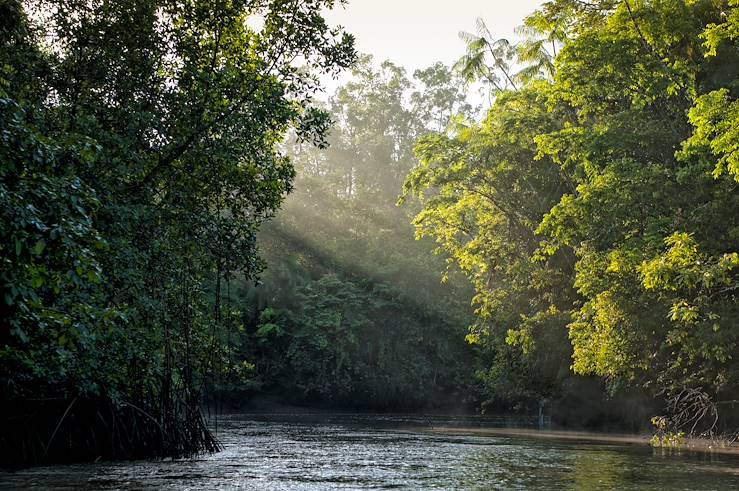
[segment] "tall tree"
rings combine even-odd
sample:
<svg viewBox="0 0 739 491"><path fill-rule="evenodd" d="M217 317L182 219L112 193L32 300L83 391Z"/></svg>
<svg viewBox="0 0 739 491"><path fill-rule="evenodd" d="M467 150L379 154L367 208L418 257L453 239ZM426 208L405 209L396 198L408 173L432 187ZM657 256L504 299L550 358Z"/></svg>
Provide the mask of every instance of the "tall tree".
<svg viewBox="0 0 739 491"><path fill-rule="evenodd" d="M520 91L500 94L483 123L452 137L441 134L430 135L420 140L415 149L421 163L411 172L405 184L406 195L414 195L423 202L424 208L414 219L418 234L434 238L444 252L459 265L475 287L478 320L467 338L472 342L488 346L497 358L487 380L498 401L513 400L536 406L539 398L547 396L567 374L568 343L564 334L575 295L569 283L573 259L566 254L540 261L531 261L539 243L534 231L542 218L567 190L567 180L550 158L538 158L534 138L544 129L554 130L561 126L561 113L547 110L542 92L546 93L546 83L540 82ZM508 356L518 357L506 345L505 338L521 347L528 356L521 360L520 370L506 369L503 365L515 363ZM508 384L513 376L522 377L516 383Z"/></svg>
<svg viewBox="0 0 739 491"><path fill-rule="evenodd" d="M352 37L326 25L320 10L333 6L333 0L259 1L199 1L137 0L116 3L69 0L38 0L23 6L13 1L2 2L12 24L3 30L3 64L4 128L9 128L8 159L3 162L2 187L10 202L3 234L18 243L13 250L3 249L3 262L14 261L19 271L2 284L5 305L2 369L10 382L3 387L4 407L33 398L71 400L65 411L42 406L38 421L29 414L20 429L1 445L13 459L82 458L100 455L115 457L187 453L216 446L200 418L199 403L205 374L214 369L226 348L221 342L224 322L217 296L214 306L205 284L218 284L233 270L252 275L261 268L256 253L256 229L275 211L290 188L295 171L276 145L291 125L303 140L323 143L327 116L310 105L318 74L347 67L355 57ZM53 201L34 194L33 180L49 183L43 188L66 203L53 212L49 206ZM99 409L101 422L75 426ZM251 18L261 18L263 27L249 28ZM10 455L22 440L26 453ZM104 439L94 436L107 431L113 433ZM62 431L70 438L54 438Z"/></svg>
<svg viewBox="0 0 739 491"><path fill-rule="evenodd" d="M513 326L506 341L526 347L530 320L557 314L559 329L568 328L575 374L602 377L612 391L625 385L637 385L666 398L666 417L660 420L660 428L708 434L731 424L730 402L739 390L734 352L737 344L737 209L735 147L737 49L736 2L631 0L588 2L559 0L546 3L526 21L554 34L564 43L551 64L539 41L524 40L518 55L532 54L530 69L535 76L553 70L551 82L525 76L521 83L500 84L496 102L484 123L453 139L441 134L422 139L416 147L422 162L410 175L405 189L424 200L424 210L415 218L419 232L433 235L450 256L466 271L478 291L480 321L472 340L500 345L501 335ZM459 67L476 76L511 66L483 32L474 38ZM544 268L547 289L537 289L537 268ZM514 377L504 369L495 373Z"/></svg>
<svg viewBox="0 0 739 491"><path fill-rule="evenodd" d="M714 2L622 2L603 25L583 31L559 56L555 98L573 107L578 119L567 129L540 138L541 148L577 176L578 188L563 198L542 223L541 231L556 243L573 245L578 255L576 286L587 300L570 326L576 372L641 382L662 391L668 399L673 427L689 431L713 431L719 409L714 403L737 391L735 360L731 354L737 343L735 296L737 211L739 206L731 177L721 173L721 160L712 160L701 143L701 112L709 98L728 93L737 65L736 47L729 44L709 59L701 38L706 27L721 22L723 7Z"/></svg>

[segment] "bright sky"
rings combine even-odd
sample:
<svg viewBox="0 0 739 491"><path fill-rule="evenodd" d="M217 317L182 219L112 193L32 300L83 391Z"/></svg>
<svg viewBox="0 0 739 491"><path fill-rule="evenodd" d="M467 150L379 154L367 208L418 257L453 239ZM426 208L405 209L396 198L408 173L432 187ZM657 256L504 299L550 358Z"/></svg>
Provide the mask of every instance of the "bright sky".
<svg viewBox="0 0 739 491"><path fill-rule="evenodd" d="M495 37L513 39L513 29L522 23L523 18L540 6L542 0L351 0L345 8L337 7L325 16L330 25L343 25L349 33L355 34L358 51L374 55L377 62L387 59L408 69L409 76L418 68L425 68L439 60L450 65L465 53L465 46L458 36L459 31L475 32L475 21L479 16L483 19ZM334 87L327 87L331 93Z"/></svg>

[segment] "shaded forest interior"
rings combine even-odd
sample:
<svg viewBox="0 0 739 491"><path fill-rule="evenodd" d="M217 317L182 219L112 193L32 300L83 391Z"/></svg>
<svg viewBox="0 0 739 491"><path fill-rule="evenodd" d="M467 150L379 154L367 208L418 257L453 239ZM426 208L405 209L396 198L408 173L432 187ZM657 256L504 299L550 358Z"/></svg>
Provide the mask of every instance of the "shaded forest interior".
<svg viewBox="0 0 739 491"><path fill-rule="evenodd" d="M415 72L355 52L353 36L326 24L321 13L333 0L261 1L164 1L0 0L0 258L3 264L0 279L0 458L9 465L189 455L218 449L201 408L238 410L257 394L312 407L369 411L480 412L531 415L544 411L559 427L654 433L657 446L692 436L736 440L739 426L739 0L553 0L525 19L516 44L495 37L479 19L474 33L461 33L468 50L452 68L439 63ZM346 71L352 75L325 103L315 99L321 77ZM482 86L489 108L473 107L469 101L474 88Z"/></svg>

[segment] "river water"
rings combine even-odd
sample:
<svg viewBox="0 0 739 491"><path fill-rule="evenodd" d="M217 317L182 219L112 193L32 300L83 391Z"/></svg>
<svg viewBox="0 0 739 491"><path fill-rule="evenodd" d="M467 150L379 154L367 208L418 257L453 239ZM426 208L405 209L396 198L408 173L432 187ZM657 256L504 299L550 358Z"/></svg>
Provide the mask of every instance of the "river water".
<svg viewBox="0 0 739 491"><path fill-rule="evenodd" d="M180 460L89 464L47 467L0 473L0 489L239 489L272 490L383 489L441 489L458 490L515 489L538 490L570 489L585 490L739 490L739 456L664 452L640 445L604 444L535 438L445 435L428 430L434 426L493 425L493 420L357 415L251 415L227 416L218 422L217 433L226 450L215 454Z"/></svg>

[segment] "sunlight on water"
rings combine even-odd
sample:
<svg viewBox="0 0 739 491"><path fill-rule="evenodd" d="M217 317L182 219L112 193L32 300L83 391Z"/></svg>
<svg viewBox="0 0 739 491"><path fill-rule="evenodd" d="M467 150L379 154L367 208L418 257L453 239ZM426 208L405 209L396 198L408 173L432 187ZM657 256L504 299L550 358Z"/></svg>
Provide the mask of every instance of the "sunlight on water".
<svg viewBox="0 0 739 491"><path fill-rule="evenodd" d="M643 446L610 445L530 439L474 436L447 436L425 432L422 427L430 425L495 424L493 420L343 415L338 416L316 415L289 416L241 415L219 420L218 436L227 448L220 453L193 459L159 462L107 463L39 468L10 473L0 473L0 489L36 487L40 489L248 489L271 490L378 489L536 489L703 490L739 490L739 458L732 456L706 455L667 455Z"/></svg>

